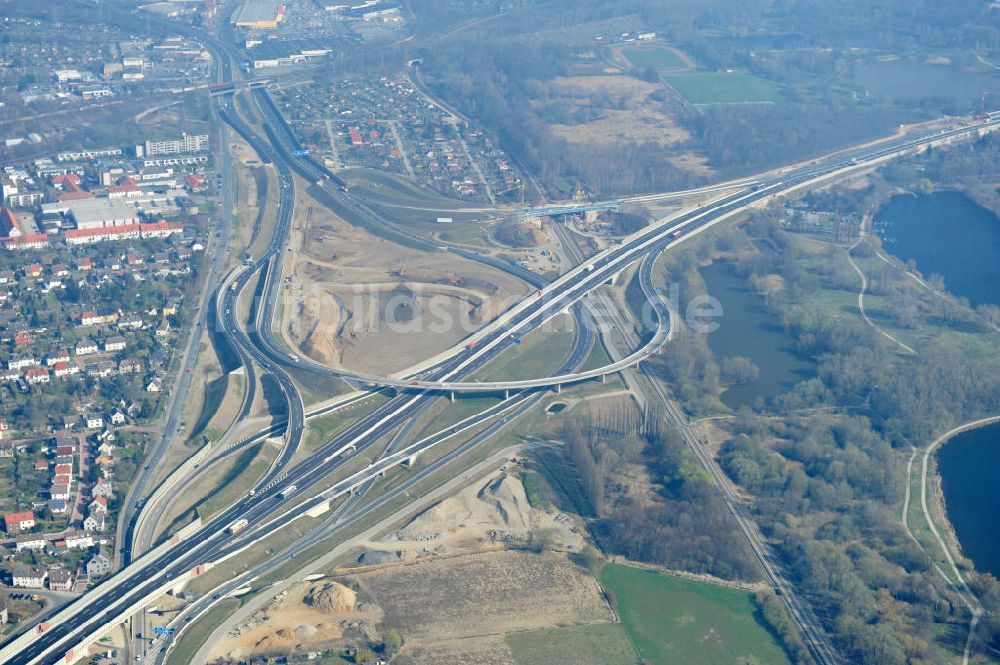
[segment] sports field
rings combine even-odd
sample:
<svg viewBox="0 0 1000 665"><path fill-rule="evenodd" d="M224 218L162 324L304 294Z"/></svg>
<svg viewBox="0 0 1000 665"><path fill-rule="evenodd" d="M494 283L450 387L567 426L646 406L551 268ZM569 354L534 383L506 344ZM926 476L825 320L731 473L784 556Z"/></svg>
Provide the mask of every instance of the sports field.
<svg viewBox="0 0 1000 665"><path fill-rule="evenodd" d="M659 47L640 47L623 49L623 53L633 67L643 69L650 67L657 69L678 69L688 67L687 63L682 59L671 49Z"/></svg>
<svg viewBox="0 0 1000 665"><path fill-rule="evenodd" d="M632 643L645 663L683 663L687 665L724 665L756 662L771 665L789 665L787 654L763 622L748 592L719 585L676 577L616 564L608 564L600 572L600 582L614 595L621 620Z"/></svg>
<svg viewBox="0 0 1000 665"><path fill-rule="evenodd" d="M663 76L664 81L674 89L692 105L763 103L771 103L781 101L781 96L776 85L768 81L744 72L692 72Z"/></svg>

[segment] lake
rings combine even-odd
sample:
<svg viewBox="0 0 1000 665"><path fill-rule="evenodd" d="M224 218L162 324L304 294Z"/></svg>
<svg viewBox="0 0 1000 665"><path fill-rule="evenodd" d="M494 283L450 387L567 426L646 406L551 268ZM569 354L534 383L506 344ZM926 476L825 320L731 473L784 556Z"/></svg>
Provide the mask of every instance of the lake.
<svg viewBox="0 0 1000 665"><path fill-rule="evenodd" d="M982 92L993 92L1000 89L1000 77L990 74L966 71L952 66L928 64L912 60L895 60L878 62L858 63L854 66L853 83L873 97L893 102L897 101L932 98L944 98L968 104L974 102L977 108Z"/></svg>
<svg viewBox="0 0 1000 665"><path fill-rule="evenodd" d="M925 277L935 273L943 276L946 289L957 296L966 297L974 307L985 303L1000 304L1000 218L961 192L944 191L922 196L906 195L893 196L875 215L887 250L904 261L914 260L918 269Z"/></svg>
<svg viewBox="0 0 1000 665"><path fill-rule="evenodd" d="M1000 483L996 482L996 465L1000 443L1000 423L959 434L942 446L937 453L938 465L949 518L954 527L964 554L974 561L977 570L1000 577L1000 513L995 508L1000 505Z"/></svg>
<svg viewBox="0 0 1000 665"><path fill-rule="evenodd" d="M759 398L767 400L790 390L796 383L814 376L815 362L797 353L792 340L777 317L766 310L763 298L747 288L745 281L732 266L723 262L717 262L700 269L710 295L719 300L723 309L723 316L716 320L720 327L708 335L708 346L718 359L739 355L748 357L760 370L758 378L750 383L732 386L721 395L722 402L731 408L754 405Z"/></svg>

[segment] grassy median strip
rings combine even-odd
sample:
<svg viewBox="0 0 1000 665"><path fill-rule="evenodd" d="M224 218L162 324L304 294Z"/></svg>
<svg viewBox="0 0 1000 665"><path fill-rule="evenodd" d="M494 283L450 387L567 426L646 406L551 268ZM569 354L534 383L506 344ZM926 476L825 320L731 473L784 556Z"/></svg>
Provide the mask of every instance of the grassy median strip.
<svg viewBox="0 0 1000 665"><path fill-rule="evenodd" d="M168 656L166 665L184 665L194 662L193 658L199 649L206 641L214 630L236 610L240 607L240 601L232 598L227 598L222 600L211 610L182 633L175 647Z"/></svg>

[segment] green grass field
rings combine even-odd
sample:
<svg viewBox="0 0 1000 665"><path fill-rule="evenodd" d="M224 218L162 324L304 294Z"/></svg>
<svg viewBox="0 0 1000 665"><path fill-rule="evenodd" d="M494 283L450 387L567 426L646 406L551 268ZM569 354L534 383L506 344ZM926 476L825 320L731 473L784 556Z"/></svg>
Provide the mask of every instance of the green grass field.
<svg viewBox="0 0 1000 665"><path fill-rule="evenodd" d="M657 69L673 69L686 68L688 64L671 49L659 47L649 48L640 47L624 49L623 52L631 65L636 68L643 69L650 67Z"/></svg>
<svg viewBox="0 0 1000 665"><path fill-rule="evenodd" d="M664 76L663 80L693 105L733 104L756 103L771 103L780 101L781 97L776 85L768 81L744 72L722 73L693 72Z"/></svg>
<svg viewBox="0 0 1000 665"><path fill-rule="evenodd" d="M644 661L650 663L682 663L686 665L719 665L753 662L781 665L790 663L784 649L763 623L749 593L719 585L680 578L616 564L607 564L600 573L601 583L614 594L621 620L632 643Z"/></svg>
<svg viewBox="0 0 1000 665"><path fill-rule="evenodd" d="M549 665L635 665L638 659L622 626L618 624L592 624L510 634L505 637L518 665L536 665L542 663Z"/></svg>
<svg viewBox="0 0 1000 665"><path fill-rule="evenodd" d="M190 663L198 649L203 645L214 630L230 614L240 607L240 602L236 599L228 598L221 601L201 619L184 632L176 647L171 651L167 661L168 665L179 665L183 663Z"/></svg>

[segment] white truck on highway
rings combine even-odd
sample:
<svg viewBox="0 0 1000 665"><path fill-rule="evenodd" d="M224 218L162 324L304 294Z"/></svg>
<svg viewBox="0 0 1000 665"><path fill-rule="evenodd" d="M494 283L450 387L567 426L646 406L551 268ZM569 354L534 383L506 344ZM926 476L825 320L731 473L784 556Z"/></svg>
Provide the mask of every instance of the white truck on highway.
<svg viewBox="0 0 1000 665"><path fill-rule="evenodd" d="M248 525L248 521L245 517L237 520L232 523L226 528L226 532L231 535L235 534L245 529Z"/></svg>

